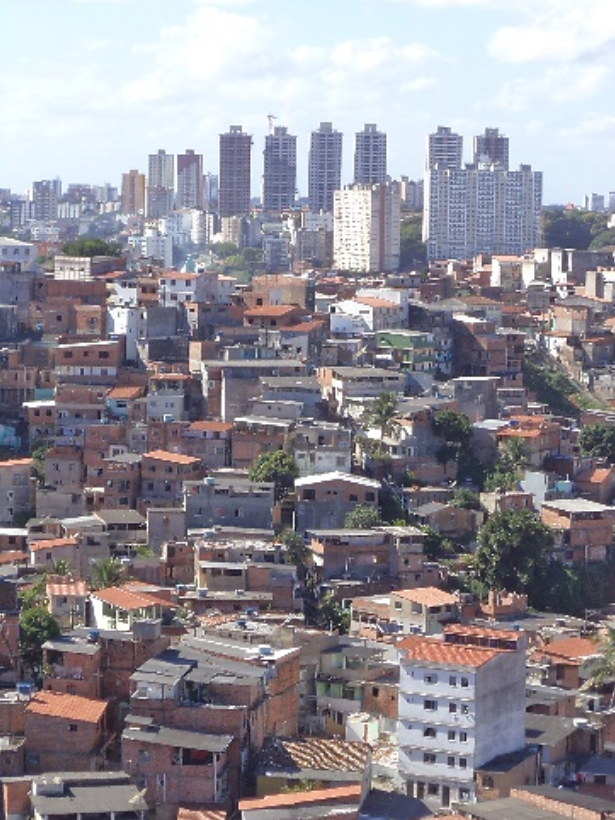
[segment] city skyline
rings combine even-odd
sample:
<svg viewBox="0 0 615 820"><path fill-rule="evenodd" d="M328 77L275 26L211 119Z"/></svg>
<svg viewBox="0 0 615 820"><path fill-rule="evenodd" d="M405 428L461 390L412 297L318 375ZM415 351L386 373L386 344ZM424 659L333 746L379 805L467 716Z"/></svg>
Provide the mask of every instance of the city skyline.
<svg viewBox="0 0 615 820"><path fill-rule="evenodd" d="M147 157L161 147L175 156L189 146L203 156L203 170L218 173L218 136L237 122L253 137L251 192L255 197L261 189L262 156L270 113L297 138L297 185L300 197L307 194L309 136L325 120L343 134L342 185L353 179L354 135L370 122L388 137L388 173L394 178L423 176L425 136L442 124L465 136L463 161L471 161L471 138L493 127L512 139L511 169L527 162L544 174L544 203L573 201L580 204L585 194L615 189L615 164L610 147L615 131L615 116L603 105L615 72L615 52L608 47L615 34L615 22L608 0L515 0L340 0L332 7L316 0L300 18L279 0L258 3L242 0L176 0L171 10L159 0L55 0L7 0L4 17L7 31L28 35L7 37L5 60L10 69L0 81L0 98L3 103L0 144L4 160L0 184L20 194L39 178L120 186L121 175L133 167L147 174Z"/></svg>

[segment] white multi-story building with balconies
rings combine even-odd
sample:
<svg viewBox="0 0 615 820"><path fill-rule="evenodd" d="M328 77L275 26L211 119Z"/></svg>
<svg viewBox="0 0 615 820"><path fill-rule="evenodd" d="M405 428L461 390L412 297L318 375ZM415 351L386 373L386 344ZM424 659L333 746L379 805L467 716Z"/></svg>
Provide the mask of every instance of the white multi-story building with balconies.
<svg viewBox="0 0 615 820"><path fill-rule="evenodd" d="M399 643L400 674L398 714L399 774L406 782L408 794L448 805L454 801L472 802L475 798L474 772L481 766L498 757L525 748L525 635L521 632L448 625L441 639L412 636Z"/></svg>

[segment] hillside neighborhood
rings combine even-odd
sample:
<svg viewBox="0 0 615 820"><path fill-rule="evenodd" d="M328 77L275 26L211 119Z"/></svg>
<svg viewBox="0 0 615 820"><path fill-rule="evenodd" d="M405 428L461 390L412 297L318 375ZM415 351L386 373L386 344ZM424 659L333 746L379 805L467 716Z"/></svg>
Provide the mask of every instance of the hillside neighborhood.
<svg viewBox="0 0 615 820"><path fill-rule="evenodd" d="M585 251L539 248L521 255L479 254L467 262L427 262L424 271L360 274L299 264L283 273L258 262L247 282L221 269L213 256L190 256L180 268L129 260L117 254L72 256L31 241L0 237L0 779L4 817L193 820L254 820L448 817L606 820L615 810L615 369L615 266L612 249Z"/></svg>

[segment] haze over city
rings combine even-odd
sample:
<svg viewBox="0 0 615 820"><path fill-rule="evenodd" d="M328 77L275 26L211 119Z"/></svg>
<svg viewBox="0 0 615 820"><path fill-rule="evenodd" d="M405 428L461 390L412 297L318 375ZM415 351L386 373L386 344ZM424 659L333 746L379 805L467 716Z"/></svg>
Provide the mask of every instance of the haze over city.
<svg viewBox="0 0 615 820"><path fill-rule="evenodd" d="M611 0L336 0L333 4L315 0L307 6L276 0L257 3L250 0L175 0L172 4L149 0L5 0L3 14L5 71L0 81L3 116L0 125L0 144L4 158L1 185L21 193L35 180L59 176L65 182L119 183L122 172L134 167L146 172L147 155L162 147L174 154L191 147L204 155L204 169L218 173L218 135L237 123L253 136L253 195L259 194L263 147L270 113L298 137L298 190L303 197L307 191L308 134L326 120L344 134L343 183L350 183L354 133L369 121L388 134L388 171L391 176L422 176L426 134L444 124L465 136L464 161L470 161L471 136L494 126L511 139L511 168L527 162L544 174L544 202L581 202L584 193L612 190L615 171L612 149L615 119L609 96L615 70L615 19Z"/></svg>

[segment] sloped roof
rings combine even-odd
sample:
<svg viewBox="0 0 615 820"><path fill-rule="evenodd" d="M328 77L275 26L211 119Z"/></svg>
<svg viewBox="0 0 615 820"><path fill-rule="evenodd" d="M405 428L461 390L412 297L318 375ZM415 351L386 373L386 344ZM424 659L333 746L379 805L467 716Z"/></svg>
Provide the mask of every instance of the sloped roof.
<svg viewBox="0 0 615 820"><path fill-rule="evenodd" d="M399 648L407 659L450 666L457 666L473 668L478 668L498 656L503 650L493 649L468 645L449 643L439 640L415 636L411 636L406 638L399 643Z"/></svg>
<svg viewBox="0 0 615 820"><path fill-rule="evenodd" d="M27 713L48 717L61 718L90 723L97 723L104 714L107 707L107 702L74 695L44 691L40 691L33 696L26 707Z"/></svg>

